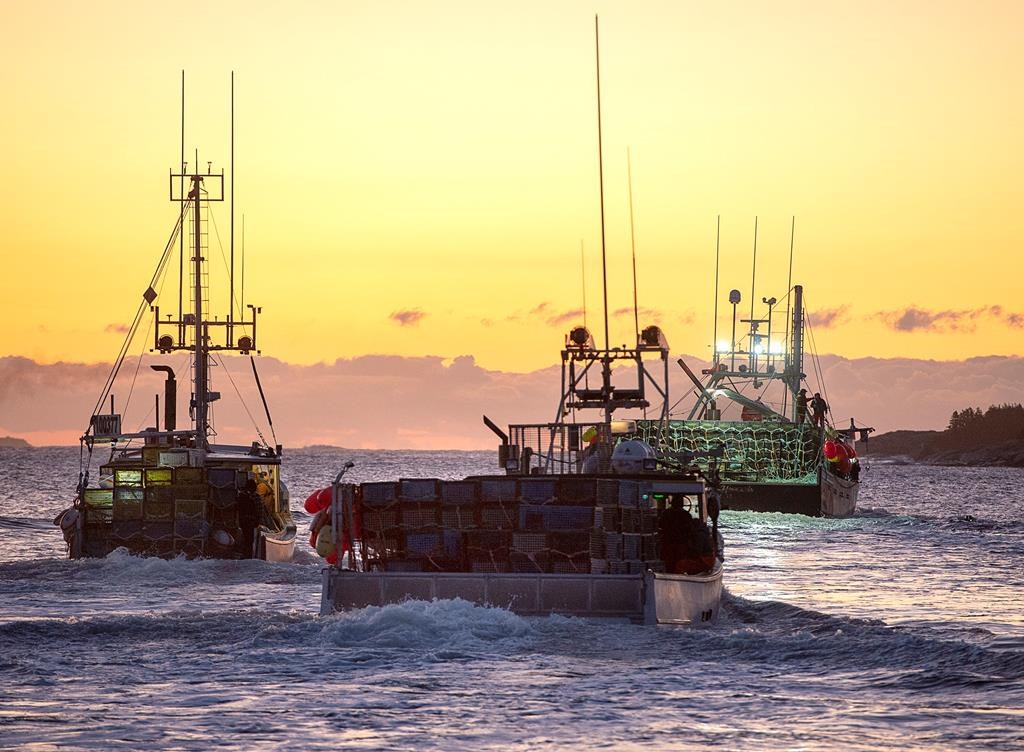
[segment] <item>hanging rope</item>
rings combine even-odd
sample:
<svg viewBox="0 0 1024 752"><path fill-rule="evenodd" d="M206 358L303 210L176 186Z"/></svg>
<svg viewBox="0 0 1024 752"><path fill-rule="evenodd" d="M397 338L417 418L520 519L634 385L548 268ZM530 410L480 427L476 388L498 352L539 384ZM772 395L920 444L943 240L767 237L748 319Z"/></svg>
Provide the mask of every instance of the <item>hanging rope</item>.
<svg viewBox="0 0 1024 752"><path fill-rule="evenodd" d="M128 332L107 378L100 396L92 411L92 416L98 415L101 407L106 400L123 363L124 359L137 331L138 326L146 309L157 296L154 286L165 270L168 259L183 225L183 219L190 201L182 203L182 209L159 261L156 269L144 294ZM91 431L91 420L86 432Z"/></svg>

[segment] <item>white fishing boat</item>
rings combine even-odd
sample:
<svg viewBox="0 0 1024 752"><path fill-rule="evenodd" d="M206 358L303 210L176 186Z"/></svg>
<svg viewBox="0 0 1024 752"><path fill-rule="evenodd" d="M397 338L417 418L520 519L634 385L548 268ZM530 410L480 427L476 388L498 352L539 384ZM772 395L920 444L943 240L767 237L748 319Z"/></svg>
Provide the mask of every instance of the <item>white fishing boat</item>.
<svg viewBox="0 0 1024 752"><path fill-rule="evenodd" d="M80 474L73 504L54 521L63 531L70 558L101 557L120 547L139 555L166 557L259 558L271 561L291 561L294 552L296 529L280 474L282 446L269 444L257 427L258 439L247 445L217 444L210 406L222 396L212 389L211 365L224 366L223 353L248 356L265 410L266 403L256 368L258 307L237 305L235 293L234 215L232 198L230 293L228 310L223 318L211 315L209 299L208 226L211 203L225 201L225 174L199 170L198 155L191 171L184 160L184 129L180 170L170 170L170 199L180 207L169 239L83 436ZM154 425L137 431L123 431L121 414L115 411L114 383L148 307L153 316L153 337L150 350L159 358L150 368L165 374L163 424L160 428L160 394L155 397ZM191 369L190 426L177 427L177 375L174 367L163 362L179 351L190 355L178 369ZM177 300L165 305L178 313L161 315L158 293L177 249L180 257ZM230 190L233 197L233 158Z"/></svg>
<svg viewBox="0 0 1024 752"><path fill-rule="evenodd" d="M714 621L719 611L724 567L714 499L703 480L634 475L597 478L561 477L533 478L481 477L455 481L409 479L391 483L342 484L341 473L329 492L311 496L331 499L322 513L317 550L336 564L323 569L321 614L406 601L457 598L530 616L558 614L589 618L611 618L646 624L697 625ZM667 508L686 508L697 528L707 531L711 554L693 565L690 575L663 558L668 531L657 523ZM706 530L710 511L712 530Z"/></svg>

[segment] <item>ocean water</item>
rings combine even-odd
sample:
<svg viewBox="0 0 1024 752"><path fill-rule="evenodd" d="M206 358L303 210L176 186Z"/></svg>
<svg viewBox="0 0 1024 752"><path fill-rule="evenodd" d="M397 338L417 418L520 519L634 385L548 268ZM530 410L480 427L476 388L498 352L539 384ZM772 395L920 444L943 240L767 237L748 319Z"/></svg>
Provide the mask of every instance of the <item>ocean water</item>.
<svg viewBox="0 0 1024 752"><path fill-rule="evenodd" d="M570 749L881 750L1024 749L1024 471L868 463L858 516L841 521L756 513L724 513L720 525L727 542L724 609L717 623L705 628L648 627L559 617L525 618L459 601L415 602L319 618L320 562L305 546L294 564L141 559L117 552L102 560L68 561L52 517L67 504L78 475L78 449L8 450L0 458L0 749L176 750L339 749ZM310 490L327 484L344 460L353 459L352 481L493 472L491 453L307 450L287 452L285 474L296 510ZM300 531L309 517L299 511Z"/></svg>

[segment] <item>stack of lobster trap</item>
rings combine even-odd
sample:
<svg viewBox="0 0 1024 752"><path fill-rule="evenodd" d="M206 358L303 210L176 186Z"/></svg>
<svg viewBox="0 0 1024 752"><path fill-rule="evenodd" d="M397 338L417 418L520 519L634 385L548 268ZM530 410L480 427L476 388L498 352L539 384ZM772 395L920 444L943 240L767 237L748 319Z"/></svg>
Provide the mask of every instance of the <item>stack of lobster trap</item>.
<svg viewBox="0 0 1024 752"><path fill-rule="evenodd" d="M641 573L647 569L664 570L658 551L657 512L653 499L643 497L635 481L566 476L518 478L503 477L481 478L452 481L433 479L406 479L395 482L370 482L354 486L357 536L365 568L397 572L430 572L443 571L487 573L614 574Z"/></svg>
<svg viewBox="0 0 1024 752"><path fill-rule="evenodd" d="M85 555L101 557L121 546L132 552L151 556L172 557L182 554L191 557L204 555L211 527L232 530L238 529L235 515L237 487L245 481L245 474L229 468L207 468L180 466L113 469L107 477L112 477L112 488L88 489L83 491L84 537Z"/></svg>

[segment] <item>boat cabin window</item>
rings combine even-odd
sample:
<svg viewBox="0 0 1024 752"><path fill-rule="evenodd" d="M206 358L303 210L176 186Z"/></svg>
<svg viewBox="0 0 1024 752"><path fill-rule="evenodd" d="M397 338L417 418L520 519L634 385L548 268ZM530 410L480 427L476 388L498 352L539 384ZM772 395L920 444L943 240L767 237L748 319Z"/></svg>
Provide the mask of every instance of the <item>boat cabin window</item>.
<svg viewBox="0 0 1024 752"><path fill-rule="evenodd" d="M256 484L256 491L260 498L268 515L278 522L282 513L281 504L282 504L279 481L279 466L258 464L251 467L252 477Z"/></svg>

